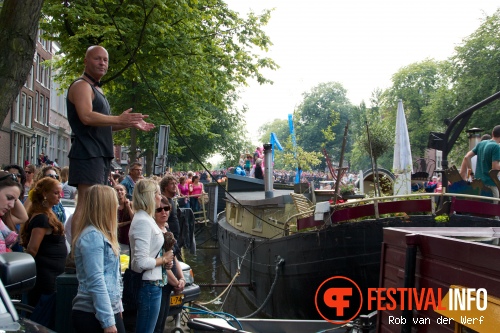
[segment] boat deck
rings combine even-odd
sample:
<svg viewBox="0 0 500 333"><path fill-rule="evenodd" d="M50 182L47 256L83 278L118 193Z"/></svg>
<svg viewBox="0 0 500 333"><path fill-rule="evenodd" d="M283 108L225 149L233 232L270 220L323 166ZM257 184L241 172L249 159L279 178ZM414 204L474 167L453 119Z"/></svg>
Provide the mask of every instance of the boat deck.
<svg viewBox="0 0 500 333"><path fill-rule="evenodd" d="M230 193L226 193L226 199L231 202L239 202L245 205L251 206L264 205L279 205L287 203L292 203L292 200L290 196L291 190L278 190L274 189L273 192L273 198L265 198L265 193L261 191L235 192Z"/></svg>

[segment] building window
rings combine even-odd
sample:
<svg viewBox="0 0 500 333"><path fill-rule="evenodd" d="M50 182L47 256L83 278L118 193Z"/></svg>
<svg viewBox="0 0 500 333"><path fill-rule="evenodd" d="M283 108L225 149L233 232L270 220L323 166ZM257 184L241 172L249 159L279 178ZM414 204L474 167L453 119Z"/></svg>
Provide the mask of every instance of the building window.
<svg viewBox="0 0 500 333"><path fill-rule="evenodd" d="M44 59L42 58L41 57L41 61L39 69L40 70L39 77L39 81L44 87L45 77L45 65L43 63Z"/></svg>
<svg viewBox="0 0 500 333"><path fill-rule="evenodd" d="M44 108L45 96L41 94L40 93L39 104L38 119L35 120L39 121L37 122L44 123Z"/></svg>
<svg viewBox="0 0 500 333"><path fill-rule="evenodd" d="M47 125L48 125L49 111L50 110L49 105L50 107L49 100L49 99L50 98L46 97L45 104L45 113L44 111L45 119L44 124Z"/></svg>
<svg viewBox="0 0 500 333"><path fill-rule="evenodd" d="M21 93L21 108L17 118L15 121L25 125L26 121L26 102L27 97L25 93Z"/></svg>
<svg viewBox="0 0 500 333"><path fill-rule="evenodd" d="M40 65L41 58L40 60L40 56L37 52L36 59L36 80L37 82L41 82L41 72L40 68L41 64Z"/></svg>
<svg viewBox="0 0 500 333"><path fill-rule="evenodd" d="M44 84L49 90L50 88L50 66L45 66L45 75Z"/></svg>
<svg viewBox="0 0 500 333"><path fill-rule="evenodd" d="M33 99L30 95L28 98L27 107L26 124L27 127L31 128L32 126L32 116L33 106Z"/></svg>
<svg viewBox="0 0 500 333"><path fill-rule="evenodd" d="M24 85L24 86L31 90L33 90L34 83L33 72L33 64L29 73L26 81Z"/></svg>
<svg viewBox="0 0 500 333"><path fill-rule="evenodd" d="M28 86L30 90L33 90L34 86L34 80L35 82L34 73L34 66L32 65L29 78L29 86Z"/></svg>
<svg viewBox="0 0 500 333"><path fill-rule="evenodd" d="M34 119L36 122L38 118L38 107L39 109L38 103L39 99L39 95L38 90L35 95L35 99L34 103L35 107L33 120Z"/></svg>
<svg viewBox="0 0 500 333"><path fill-rule="evenodd" d="M15 100L14 103L12 113L12 120L14 121L15 117L16 119L16 114L19 114L19 95L18 95Z"/></svg>
<svg viewBox="0 0 500 333"><path fill-rule="evenodd" d="M42 37L43 34L43 30L39 29L38 32L38 40L41 45L44 48L42 49L48 50L48 41Z"/></svg>
<svg viewBox="0 0 500 333"><path fill-rule="evenodd" d="M16 132L14 132L14 136L13 141L14 146L13 153L14 153L13 160L17 162L14 163L17 163L19 156L18 152L20 148L21 150L22 148L23 147L19 147L18 143L19 139L19 134Z"/></svg>
<svg viewBox="0 0 500 333"><path fill-rule="evenodd" d="M18 123L23 119L23 115L26 111L26 95L25 93L21 93L17 98L15 108L14 110L13 121Z"/></svg>

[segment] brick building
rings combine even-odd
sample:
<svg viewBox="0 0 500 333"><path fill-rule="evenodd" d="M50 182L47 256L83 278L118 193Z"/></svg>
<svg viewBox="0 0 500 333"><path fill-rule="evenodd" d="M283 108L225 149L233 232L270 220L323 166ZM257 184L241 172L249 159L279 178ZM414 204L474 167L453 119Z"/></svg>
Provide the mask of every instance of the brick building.
<svg viewBox="0 0 500 333"><path fill-rule="evenodd" d="M23 165L28 162L36 165L39 154L43 152L52 160L58 158L59 166L67 165L67 152L69 148L70 128L67 120L64 96L57 96L57 88L52 79L52 69L43 61L50 60L55 52L55 47L53 43L40 37L42 32L39 31L36 49L31 70L24 85L20 91L0 130L0 165L13 164Z"/></svg>

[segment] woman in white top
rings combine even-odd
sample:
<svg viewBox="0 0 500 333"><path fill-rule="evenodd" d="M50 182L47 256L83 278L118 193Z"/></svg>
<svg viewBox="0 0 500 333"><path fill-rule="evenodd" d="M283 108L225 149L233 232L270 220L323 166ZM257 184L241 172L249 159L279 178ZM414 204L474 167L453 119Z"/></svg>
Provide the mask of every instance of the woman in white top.
<svg viewBox="0 0 500 333"><path fill-rule="evenodd" d="M142 278L143 282L139 294L137 308L136 332L141 333L152 333L154 329L161 305L162 288L167 282L163 280L162 270L162 266L172 268L173 256L173 251L165 252L162 257L159 255L164 241L163 234L153 218L155 213L155 209L160 206L161 198L160 188L155 181L148 179L144 179L137 182L135 185L132 197L133 207L136 212L132 221L129 233L129 237L131 250L131 268L137 273L143 272Z"/></svg>

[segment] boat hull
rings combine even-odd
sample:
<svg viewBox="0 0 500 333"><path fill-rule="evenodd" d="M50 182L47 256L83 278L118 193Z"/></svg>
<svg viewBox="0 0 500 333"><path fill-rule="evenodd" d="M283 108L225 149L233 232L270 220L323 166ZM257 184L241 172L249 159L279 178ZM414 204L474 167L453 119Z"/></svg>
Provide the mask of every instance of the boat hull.
<svg viewBox="0 0 500 333"><path fill-rule="evenodd" d="M232 276L240 271L239 283L250 283L251 287L242 288L243 293L256 308L262 305L269 296L269 300L260 313L271 318L298 319L322 319L318 313L315 304L316 290L325 280L335 276L344 276L356 282L364 294L367 288L379 287L380 262L384 227L473 227L499 226L499 222L489 219L455 215L450 217L450 221L446 223L436 223L433 216L421 216L410 216L410 219L391 218L334 224L321 230L301 232L275 239L265 239L237 230L222 217L218 223L218 238L221 260L227 272ZM276 284L272 287L276 274L278 274ZM279 259L283 259L284 263L277 265ZM364 308L361 313L369 313Z"/></svg>

